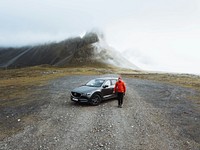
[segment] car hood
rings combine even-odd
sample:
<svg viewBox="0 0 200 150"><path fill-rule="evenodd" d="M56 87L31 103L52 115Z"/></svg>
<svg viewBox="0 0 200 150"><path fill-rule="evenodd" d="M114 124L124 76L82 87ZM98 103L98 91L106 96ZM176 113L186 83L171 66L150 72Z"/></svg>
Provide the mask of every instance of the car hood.
<svg viewBox="0 0 200 150"><path fill-rule="evenodd" d="M82 87L78 87L72 90L72 92L83 93L89 93L97 90L101 87L96 87L84 86L80 86Z"/></svg>

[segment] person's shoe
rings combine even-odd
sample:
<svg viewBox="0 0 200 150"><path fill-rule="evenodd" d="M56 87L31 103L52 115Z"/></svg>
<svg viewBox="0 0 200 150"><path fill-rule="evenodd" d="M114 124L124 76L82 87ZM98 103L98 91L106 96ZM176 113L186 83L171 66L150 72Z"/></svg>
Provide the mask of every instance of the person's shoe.
<svg viewBox="0 0 200 150"><path fill-rule="evenodd" d="M120 105L119 108L122 108L122 105Z"/></svg>

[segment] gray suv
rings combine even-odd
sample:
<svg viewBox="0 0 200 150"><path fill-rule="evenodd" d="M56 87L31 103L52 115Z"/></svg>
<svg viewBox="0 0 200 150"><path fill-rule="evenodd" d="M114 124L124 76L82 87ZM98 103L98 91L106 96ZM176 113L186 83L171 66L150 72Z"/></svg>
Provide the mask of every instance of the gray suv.
<svg viewBox="0 0 200 150"><path fill-rule="evenodd" d="M114 88L116 81L117 83L117 78L111 77L106 77L102 78L97 78L90 81L86 83L86 84L76 88L71 91L71 100L75 102L84 102L89 103L92 105L98 105L102 100L113 99L111 98L116 98L116 94L113 93Z"/></svg>

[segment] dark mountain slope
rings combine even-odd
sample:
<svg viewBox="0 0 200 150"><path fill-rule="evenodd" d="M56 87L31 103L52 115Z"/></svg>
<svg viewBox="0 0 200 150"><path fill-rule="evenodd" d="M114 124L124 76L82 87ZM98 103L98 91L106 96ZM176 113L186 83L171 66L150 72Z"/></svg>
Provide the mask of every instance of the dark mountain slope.
<svg viewBox="0 0 200 150"><path fill-rule="evenodd" d="M71 67L80 66L93 66L98 65L105 66L105 64L110 64L120 66L121 60L121 55L116 55L114 51L109 50L111 47L106 47L101 45L101 40L96 33L88 33L81 38L81 37L72 38L62 41L58 43L52 43L34 46L29 46L17 48L0 48L0 68L11 68L24 67L40 65L48 64L49 65L62 67L65 66L73 66ZM127 60L123 59L124 67L131 66L135 69L138 68L132 64L128 63L124 63Z"/></svg>
<svg viewBox="0 0 200 150"><path fill-rule="evenodd" d="M94 33L88 33L82 38L79 37L67 39L67 40L57 43L53 43L35 46L29 46L18 48L0 48L0 67L8 67L6 68L20 67L33 66L37 65L46 64L58 66L62 66L69 65L71 60L73 59L74 55L79 49L83 49L88 52L88 47L90 47L90 51L92 51L92 47L91 49L93 43L98 42L98 36ZM84 57L84 55L81 56Z"/></svg>

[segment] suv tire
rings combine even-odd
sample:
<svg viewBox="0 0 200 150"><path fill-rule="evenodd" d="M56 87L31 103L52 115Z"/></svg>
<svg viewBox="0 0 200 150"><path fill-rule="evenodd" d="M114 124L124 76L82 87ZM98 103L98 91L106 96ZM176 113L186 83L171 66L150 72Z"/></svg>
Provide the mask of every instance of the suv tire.
<svg viewBox="0 0 200 150"><path fill-rule="evenodd" d="M91 98L91 102L90 100L91 105L95 106L100 104L101 100L101 98L98 94L94 94Z"/></svg>

